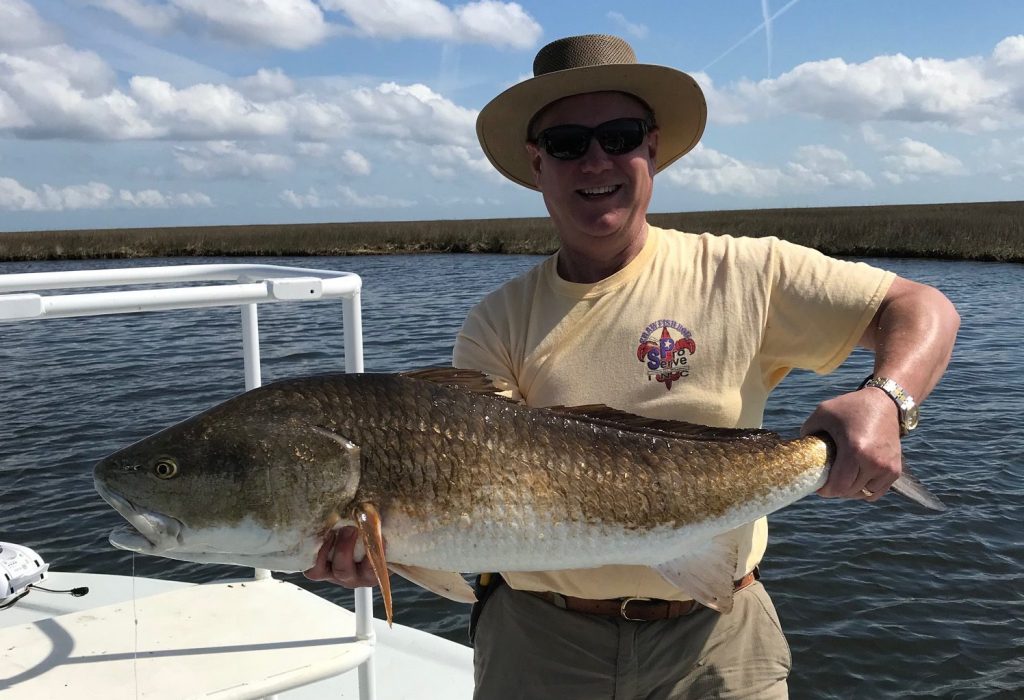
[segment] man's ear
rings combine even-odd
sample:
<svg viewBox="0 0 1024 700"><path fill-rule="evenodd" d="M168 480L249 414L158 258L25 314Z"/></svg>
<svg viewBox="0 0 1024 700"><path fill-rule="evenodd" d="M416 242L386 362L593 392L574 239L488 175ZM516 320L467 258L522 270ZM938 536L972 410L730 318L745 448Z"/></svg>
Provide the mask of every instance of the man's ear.
<svg viewBox="0 0 1024 700"><path fill-rule="evenodd" d="M535 182L539 187L539 178L541 170L541 163L542 161L540 148L536 145L532 143L526 143L525 146L530 163L531 170L533 174Z"/></svg>
<svg viewBox="0 0 1024 700"><path fill-rule="evenodd" d="M660 131L657 127L648 132L647 141L649 156L652 162L656 161L656 156Z"/></svg>

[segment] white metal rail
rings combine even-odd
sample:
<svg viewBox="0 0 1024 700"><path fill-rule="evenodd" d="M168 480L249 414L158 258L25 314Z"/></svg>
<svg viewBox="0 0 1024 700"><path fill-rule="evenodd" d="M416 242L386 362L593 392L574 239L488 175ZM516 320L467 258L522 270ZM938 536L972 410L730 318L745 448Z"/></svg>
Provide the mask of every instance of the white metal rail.
<svg viewBox="0 0 1024 700"><path fill-rule="evenodd" d="M241 329L246 390L261 386L261 376L257 305L269 303L341 299L344 313L344 351L346 373L363 372L361 309L361 278L353 273L269 265L235 264L201 264L173 266L118 268L0 275L0 322L21 321L238 305L241 309ZM373 645L375 636L372 623L372 589L363 588L355 590L356 637ZM375 700L376 693L372 654L358 668L361 700ZM184 283L191 286L171 286L66 294L38 294L53 290L154 285L175 285ZM270 578L270 571L256 570L256 579Z"/></svg>

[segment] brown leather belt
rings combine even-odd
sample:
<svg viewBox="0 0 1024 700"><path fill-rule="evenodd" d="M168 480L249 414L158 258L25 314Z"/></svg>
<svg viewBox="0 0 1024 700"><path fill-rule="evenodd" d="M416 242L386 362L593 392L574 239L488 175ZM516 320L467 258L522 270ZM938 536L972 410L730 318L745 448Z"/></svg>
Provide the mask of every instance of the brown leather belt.
<svg viewBox="0 0 1024 700"><path fill-rule="evenodd" d="M703 607L699 602L693 600L683 601L652 599L641 597L631 597L616 599L589 599L566 596L552 592L524 591L544 600L561 609L586 614L637 621L652 621L677 618L688 615ZM738 592L760 578L758 568L754 570L734 582L734 592Z"/></svg>

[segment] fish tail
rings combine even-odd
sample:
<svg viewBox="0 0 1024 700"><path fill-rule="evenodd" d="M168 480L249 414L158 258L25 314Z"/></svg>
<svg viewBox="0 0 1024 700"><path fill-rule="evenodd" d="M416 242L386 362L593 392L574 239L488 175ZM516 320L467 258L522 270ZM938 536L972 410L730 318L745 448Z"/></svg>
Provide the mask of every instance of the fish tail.
<svg viewBox="0 0 1024 700"><path fill-rule="evenodd" d="M928 509L939 512L945 511L947 508L938 497L934 495L914 476L904 469L901 475L891 487L894 491Z"/></svg>

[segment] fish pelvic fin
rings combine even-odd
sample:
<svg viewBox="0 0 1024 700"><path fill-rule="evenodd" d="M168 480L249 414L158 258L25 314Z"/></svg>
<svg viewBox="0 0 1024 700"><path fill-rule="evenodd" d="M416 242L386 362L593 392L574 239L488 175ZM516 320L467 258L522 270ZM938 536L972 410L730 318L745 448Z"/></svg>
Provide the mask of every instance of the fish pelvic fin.
<svg viewBox="0 0 1024 700"><path fill-rule="evenodd" d="M421 567L403 564L389 563L389 569L412 582L445 598L458 602L473 604L477 600L472 588L459 573L429 569Z"/></svg>
<svg viewBox="0 0 1024 700"><path fill-rule="evenodd" d="M355 506L353 516L362 538L366 553L379 584L389 627L393 625L393 610L388 567L385 556L385 549L382 532L381 518L378 510L374 504L366 502Z"/></svg>
<svg viewBox="0 0 1024 700"><path fill-rule="evenodd" d="M724 536L719 536L673 559L652 567L668 582L703 605L722 613L730 613L733 607L734 580L738 559L738 544L735 539Z"/></svg>
<svg viewBox="0 0 1024 700"><path fill-rule="evenodd" d="M892 490L928 509L937 512L947 511L945 504L937 497L929 491L927 487L905 469L904 469L899 477L891 486Z"/></svg>

